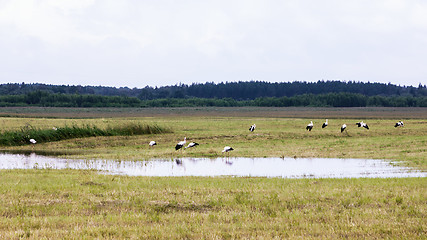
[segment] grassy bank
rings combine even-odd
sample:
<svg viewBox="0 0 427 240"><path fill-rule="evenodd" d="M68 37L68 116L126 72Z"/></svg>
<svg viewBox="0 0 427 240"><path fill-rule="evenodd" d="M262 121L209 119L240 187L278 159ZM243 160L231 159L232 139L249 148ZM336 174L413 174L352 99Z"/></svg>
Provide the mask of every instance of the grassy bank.
<svg viewBox="0 0 427 240"><path fill-rule="evenodd" d="M194 238L201 239L284 238L361 239L365 238L421 239L426 237L427 225L425 221L427 209L427 178L389 179L300 179L234 178L155 178L100 175L93 171L55 170L2 170L0 176L0 217L0 238L5 239L79 239L90 238L115 239L120 238L143 239L151 238L168 239Z"/></svg>

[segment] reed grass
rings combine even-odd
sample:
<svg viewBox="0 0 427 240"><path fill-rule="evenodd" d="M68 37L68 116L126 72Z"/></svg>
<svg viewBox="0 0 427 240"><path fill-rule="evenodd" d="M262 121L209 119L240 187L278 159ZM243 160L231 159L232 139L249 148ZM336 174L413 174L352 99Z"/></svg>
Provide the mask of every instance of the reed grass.
<svg viewBox="0 0 427 240"><path fill-rule="evenodd" d="M128 136L150 134L170 133L172 131L168 128L161 127L157 125L153 125L134 123L130 123L120 126L108 126L107 128L103 129L95 125L88 124L81 126L76 125L59 127L58 128L46 129L37 128L30 125L26 125L18 130L6 131L0 135L0 146L17 146L31 144L29 140L34 139L39 143L51 142L69 139L104 136Z"/></svg>

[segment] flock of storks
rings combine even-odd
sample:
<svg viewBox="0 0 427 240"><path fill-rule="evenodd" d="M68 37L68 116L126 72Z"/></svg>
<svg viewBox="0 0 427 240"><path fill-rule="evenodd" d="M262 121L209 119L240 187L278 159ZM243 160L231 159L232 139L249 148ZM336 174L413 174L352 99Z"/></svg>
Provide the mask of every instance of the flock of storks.
<svg viewBox="0 0 427 240"><path fill-rule="evenodd" d="M185 147L186 141L186 137L184 137L184 140L177 143L175 147L175 150L191 148L199 145L199 144L195 142L191 142L186 146ZM369 126L364 122L362 121L355 124L358 125L356 126L365 128L369 130ZM228 153L233 150L235 150L233 148L229 146L225 146L223 150L222 149L222 153ZM310 121L310 123L306 126L306 130L310 131L312 130L314 125L312 121ZM403 121L398 121L395 125L394 127L403 127L404 125ZM252 124L254 125L250 126L249 131L252 132L256 129L256 124ZM346 130L347 126L348 125L344 124L341 127L341 133ZM322 128L324 128L328 126L328 119L326 119L326 121L322 124ZM149 142L149 146L153 146L158 144L154 141Z"/></svg>
<svg viewBox="0 0 427 240"><path fill-rule="evenodd" d="M356 124L358 127L362 127L368 129L369 131L369 126L367 124L362 121L361 122L357 122ZM311 131L313 128L313 123L311 120L310 123L306 126L306 130ZM394 127L403 127L404 125L403 121L398 121L395 125ZM341 127L341 132L346 131L347 125L345 124L344 123ZM328 119L326 119L326 121L322 124L322 128L324 128L328 126Z"/></svg>
<svg viewBox="0 0 427 240"><path fill-rule="evenodd" d="M199 144L195 142L191 142L186 146L185 147L186 141L186 137L184 137L184 140L177 143L175 147L175 150L191 148L199 145ZM223 150L222 149L222 153L228 153L234 150L233 148L229 146L225 146ZM256 124L253 124L249 129L250 132L252 132L255 130L256 126ZM149 146L153 146L158 144L154 141L150 141Z"/></svg>
<svg viewBox="0 0 427 240"><path fill-rule="evenodd" d="M175 150L191 148L199 145L199 144L195 142L191 142L186 146L185 147L186 141L186 137L184 137L184 140L177 143L175 147ZM355 124L358 125L356 126L365 128L369 130L369 126L365 123L362 121ZM222 149L222 153L229 153L229 152L234 150L233 148L229 146L225 146L223 150ZM310 123L306 126L306 130L310 131L312 130L314 125L312 121L310 121ZM403 121L398 121L395 125L394 127L403 127L404 125ZM254 125L250 126L249 131L252 132L256 129L256 124L252 124ZM347 126L348 125L344 124L341 127L341 132L346 131ZM322 124L322 128L324 128L328 126L328 119L326 119L326 121ZM158 144L154 141L150 141L149 146L152 147ZM32 145L36 144L36 140L31 138L29 141ZM52 129L56 130L58 129L54 128Z"/></svg>
<svg viewBox="0 0 427 240"><path fill-rule="evenodd" d="M191 148L199 145L199 144L195 142L191 142L186 146L185 147L186 141L186 137L184 137L184 140L177 143L175 147L175 150ZM235 150L231 147L227 146L225 147L224 148L222 152L224 153L227 153L233 150ZM150 141L149 146L154 146L158 144L154 141ZM251 125L252 130L249 131L254 131L255 127L254 127L253 127L255 124L252 126Z"/></svg>

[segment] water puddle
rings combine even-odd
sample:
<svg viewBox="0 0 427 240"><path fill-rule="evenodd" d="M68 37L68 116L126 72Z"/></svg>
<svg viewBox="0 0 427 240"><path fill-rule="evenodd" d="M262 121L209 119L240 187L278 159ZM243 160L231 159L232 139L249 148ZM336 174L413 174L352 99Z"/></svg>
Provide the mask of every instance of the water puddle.
<svg viewBox="0 0 427 240"><path fill-rule="evenodd" d="M395 166L389 162L381 160L363 159L312 158L232 158L228 159L222 158L183 158L172 160L130 161L98 160L86 160L64 159L33 154L14 154L0 153L0 169L92 169L101 171L110 174L117 174L135 176L236 176L298 178L354 178L367 177L372 178L405 177L427 177L427 173L408 168Z"/></svg>

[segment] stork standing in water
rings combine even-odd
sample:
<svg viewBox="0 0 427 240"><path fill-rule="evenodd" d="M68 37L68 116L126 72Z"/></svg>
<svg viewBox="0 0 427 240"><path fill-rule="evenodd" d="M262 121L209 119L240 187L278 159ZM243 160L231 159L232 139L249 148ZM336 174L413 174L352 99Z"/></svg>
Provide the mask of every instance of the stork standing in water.
<svg viewBox="0 0 427 240"><path fill-rule="evenodd" d="M195 142L192 142L188 144L189 145L185 147L185 149L193 147L200 145L199 144Z"/></svg>
<svg viewBox="0 0 427 240"><path fill-rule="evenodd" d="M404 125L402 121L400 121L396 123L394 127L403 127Z"/></svg>
<svg viewBox="0 0 427 240"><path fill-rule="evenodd" d="M179 150L179 149L183 148L183 147L186 143L186 137L184 137L184 140L177 143L176 147L175 145L175 150Z"/></svg>
<svg viewBox="0 0 427 240"><path fill-rule="evenodd" d="M250 132L253 132L255 130L256 126L254 123L249 129Z"/></svg>
<svg viewBox="0 0 427 240"><path fill-rule="evenodd" d="M313 127L313 122L312 121L306 126L306 130L311 131Z"/></svg>
<svg viewBox="0 0 427 240"><path fill-rule="evenodd" d="M150 141L149 146L151 147L155 145L156 145L158 144L154 141Z"/></svg>
<svg viewBox="0 0 427 240"><path fill-rule="evenodd" d="M222 153L227 153L229 157L229 152L234 150L232 147L228 146L224 147L224 149L222 151Z"/></svg>
<svg viewBox="0 0 427 240"><path fill-rule="evenodd" d="M222 153L224 153L228 154L226 157L226 164L230 164L230 165L233 163L228 160L229 157L229 152L234 150L232 147L228 146L226 146L222 151Z"/></svg>
<svg viewBox="0 0 427 240"><path fill-rule="evenodd" d="M322 124L322 128L324 128L328 126L328 119L326 119L326 121Z"/></svg>

